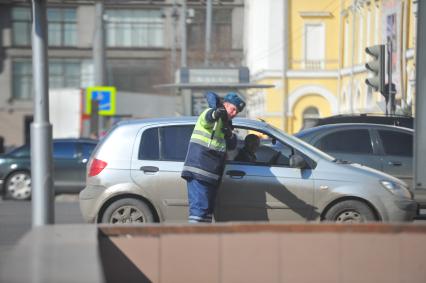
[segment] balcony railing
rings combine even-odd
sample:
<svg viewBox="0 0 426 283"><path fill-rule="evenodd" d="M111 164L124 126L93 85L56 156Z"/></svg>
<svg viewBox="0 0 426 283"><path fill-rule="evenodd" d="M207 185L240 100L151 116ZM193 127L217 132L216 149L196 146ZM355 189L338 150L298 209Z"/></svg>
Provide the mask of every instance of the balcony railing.
<svg viewBox="0 0 426 283"><path fill-rule="evenodd" d="M289 69L294 70L304 70L315 71L330 70L334 70L338 69L338 60L291 60L290 63Z"/></svg>

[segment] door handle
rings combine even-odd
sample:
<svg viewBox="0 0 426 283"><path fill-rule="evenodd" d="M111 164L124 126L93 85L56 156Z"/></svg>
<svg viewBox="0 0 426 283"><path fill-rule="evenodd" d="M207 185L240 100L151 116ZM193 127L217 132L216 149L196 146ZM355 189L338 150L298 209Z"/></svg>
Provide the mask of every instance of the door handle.
<svg viewBox="0 0 426 283"><path fill-rule="evenodd" d="M399 161L388 161L388 165L393 166L400 166L403 164Z"/></svg>
<svg viewBox="0 0 426 283"><path fill-rule="evenodd" d="M145 172L143 173L154 173L159 171L159 168L155 166L144 166L140 167L140 170Z"/></svg>
<svg viewBox="0 0 426 283"><path fill-rule="evenodd" d="M225 173L228 175L232 178L240 179L244 177L246 174L245 172L238 170L230 170Z"/></svg>

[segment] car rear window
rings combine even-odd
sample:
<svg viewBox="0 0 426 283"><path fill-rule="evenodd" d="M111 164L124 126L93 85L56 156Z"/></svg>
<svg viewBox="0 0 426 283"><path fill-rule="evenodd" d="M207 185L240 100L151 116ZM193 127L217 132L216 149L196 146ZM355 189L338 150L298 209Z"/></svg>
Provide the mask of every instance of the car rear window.
<svg viewBox="0 0 426 283"><path fill-rule="evenodd" d="M379 130L379 135L383 145L384 150L386 155L391 155L402 156L413 157L413 137L411 134L399 132L389 131L383 130Z"/></svg>
<svg viewBox="0 0 426 283"><path fill-rule="evenodd" d="M139 160L153 160L176 161L184 161L185 159L189 142L194 126L190 125L183 126L168 126L156 128L151 128L144 131L142 135L139 152Z"/></svg>
<svg viewBox="0 0 426 283"><path fill-rule="evenodd" d="M369 131L367 130L343 130L345 131L340 131L329 134L321 138L315 145L325 152L331 152L354 153L373 153L373 151Z"/></svg>

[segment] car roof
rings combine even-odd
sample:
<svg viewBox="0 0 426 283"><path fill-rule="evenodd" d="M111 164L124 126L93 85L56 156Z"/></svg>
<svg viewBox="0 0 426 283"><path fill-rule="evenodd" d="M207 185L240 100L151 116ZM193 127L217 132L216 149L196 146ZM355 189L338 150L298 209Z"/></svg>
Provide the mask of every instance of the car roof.
<svg viewBox="0 0 426 283"><path fill-rule="evenodd" d="M341 114L333 116L326 117L320 118L315 122L317 126L321 125L339 123L369 123L389 125L395 125L404 127L413 128L413 123L414 119L412 116L400 115L391 115L368 113L357 113L359 114L353 113L355 114Z"/></svg>
<svg viewBox="0 0 426 283"><path fill-rule="evenodd" d="M98 141L94 139L86 138L58 138L56 139L52 139L53 142L67 142L88 143L98 143Z"/></svg>
<svg viewBox="0 0 426 283"><path fill-rule="evenodd" d="M143 125L141 124L150 125L168 125L191 124L195 124L198 118L197 116L180 116L178 117L166 117L160 118L138 119L128 120L117 123L117 126L121 126L130 125L130 126L137 125ZM268 126L267 122L245 118L236 118L232 120L233 125L261 128Z"/></svg>
<svg viewBox="0 0 426 283"><path fill-rule="evenodd" d="M382 129L402 131L413 133L414 132L412 129L408 128L390 125L381 124L365 123L339 123L337 124L328 124L310 128L305 130L303 130L295 134L296 137L308 136L308 135L323 131L339 129L360 129L358 128L367 129Z"/></svg>

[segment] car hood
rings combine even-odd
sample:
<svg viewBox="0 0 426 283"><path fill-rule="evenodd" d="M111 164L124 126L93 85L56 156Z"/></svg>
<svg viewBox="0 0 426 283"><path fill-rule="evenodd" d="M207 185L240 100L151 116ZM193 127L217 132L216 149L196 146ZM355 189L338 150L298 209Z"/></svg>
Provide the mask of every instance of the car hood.
<svg viewBox="0 0 426 283"><path fill-rule="evenodd" d="M327 161L323 161L318 164L319 173L318 178L327 177L323 179L329 179L330 171L335 173L331 175L334 180L353 182L355 181L370 182L374 182L382 180L386 180L394 182L402 185L407 187L407 184L401 180L395 177L378 170L372 168L367 166L356 163L345 163L347 162L340 163L333 161L331 162ZM320 169L323 168L324 170Z"/></svg>

